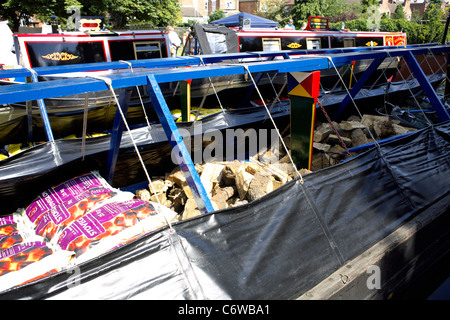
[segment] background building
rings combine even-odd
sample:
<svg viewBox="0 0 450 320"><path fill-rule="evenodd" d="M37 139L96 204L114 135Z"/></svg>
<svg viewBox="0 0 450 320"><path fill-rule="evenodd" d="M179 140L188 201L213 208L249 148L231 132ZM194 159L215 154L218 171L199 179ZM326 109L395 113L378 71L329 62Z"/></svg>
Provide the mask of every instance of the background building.
<svg viewBox="0 0 450 320"><path fill-rule="evenodd" d="M381 13L385 13L389 17L394 13L398 5L402 5L405 15L405 19L410 20L414 12L418 15L422 16L426 10L429 4L429 0L380 0L380 9ZM447 0L442 0L441 5L442 10L445 10Z"/></svg>
<svg viewBox="0 0 450 320"><path fill-rule="evenodd" d="M206 23L210 14L219 9L223 10L227 16L230 15L236 14L240 12L239 5L240 0L180 0L181 14L183 18L183 22L187 22L190 20L198 21L201 23Z"/></svg>
<svg viewBox="0 0 450 320"><path fill-rule="evenodd" d="M222 9L227 16L243 12L254 14L258 11L265 11L267 5L266 0L180 0L181 12L183 18L183 22L187 22L191 20L199 21L201 23L206 23L208 19L208 16L218 9ZM379 0L381 13L385 13L389 17L394 13L398 5L402 5L405 15L405 19L410 20L415 12L418 16L422 16L429 4L429 0ZM284 0L288 8L292 8L294 4L294 0ZM442 10L445 10L446 4L449 0L442 0ZM347 3L351 4L362 1L360 0L346 0Z"/></svg>

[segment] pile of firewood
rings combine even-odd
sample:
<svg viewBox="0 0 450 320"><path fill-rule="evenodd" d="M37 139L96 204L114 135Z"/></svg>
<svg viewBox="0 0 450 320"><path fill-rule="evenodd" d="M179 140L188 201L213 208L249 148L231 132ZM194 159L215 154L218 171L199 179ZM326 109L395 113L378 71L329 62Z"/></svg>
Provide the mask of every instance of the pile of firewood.
<svg viewBox="0 0 450 320"><path fill-rule="evenodd" d="M315 126L313 149L314 147L312 166L314 170L318 170L330 166L334 165L349 157L356 155L358 152L353 152L347 153L346 150L359 146L373 142L374 139L379 140L407 133L417 129L403 126L399 120L394 120L386 116L382 116L365 114L362 119L357 116L351 116L347 121L336 122L332 122L333 126L328 123L319 123Z"/></svg>
<svg viewBox="0 0 450 320"><path fill-rule="evenodd" d="M214 208L218 210L245 204L261 197L273 191L294 178L298 175L283 147L279 150L267 149L260 152L252 157L247 161L211 162L194 165ZM328 123L317 123L314 134L312 170L318 170L338 163L343 159L356 154L357 153L347 154L344 147L349 148L365 144L373 141L372 137L377 140L409 132L416 129L402 127L399 122L382 116L364 115L363 119L352 117L339 123L333 122L333 127ZM181 168L177 167L171 172L162 177L153 178L150 188L136 191L136 197L141 199L159 202L177 212L179 221L201 215ZM290 147L290 135L282 139L289 150ZM306 169L297 168L302 176L311 172Z"/></svg>
<svg viewBox="0 0 450 320"><path fill-rule="evenodd" d="M269 149L263 150L246 161L207 162L201 165L196 163L195 167L214 208L218 210L245 204L261 197L266 194L271 192L297 176L294 166L290 162L289 158L284 151ZM181 168L177 167L164 177L154 178L149 189L137 190L136 197L152 201L157 201L179 213L179 219L184 220L199 215L200 213ZM289 148L289 136L284 142ZM302 169L301 174L309 173L310 171ZM279 160L274 162L274 157Z"/></svg>

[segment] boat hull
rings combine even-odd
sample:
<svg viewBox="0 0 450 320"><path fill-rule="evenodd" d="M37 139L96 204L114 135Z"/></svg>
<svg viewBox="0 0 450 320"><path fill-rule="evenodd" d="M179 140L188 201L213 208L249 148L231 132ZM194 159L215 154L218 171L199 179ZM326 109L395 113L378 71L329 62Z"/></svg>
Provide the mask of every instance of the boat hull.
<svg viewBox="0 0 450 320"><path fill-rule="evenodd" d="M222 299L252 300L295 299L303 295L314 294L313 288L341 268L348 268L348 263L368 252L376 244L416 217L435 216L431 223L426 225L428 232L421 233L407 253L396 251L402 259L396 259L395 273L409 263L408 259L417 257L439 239L448 243L448 215L450 195L447 184L448 178L441 174L449 171L450 122L416 131L412 135L368 151L349 161L305 176L303 185L297 178L260 199L249 204L212 213L174 224L175 233L163 228L78 267L77 286L67 286L73 279L73 272L60 272L46 279L42 279L1 293L0 297L6 299L77 299L165 299L169 300ZM345 299L366 299L371 297L369 286L360 292L358 287L346 286ZM400 293L388 283L391 278L381 278L380 298L387 299ZM359 271L363 285L369 280L368 265L352 264L347 272ZM437 250L427 256L429 261L439 256L441 251ZM188 281L187 275L195 276L195 282ZM384 270L393 264L379 266ZM438 145L439 149L429 147Z"/></svg>

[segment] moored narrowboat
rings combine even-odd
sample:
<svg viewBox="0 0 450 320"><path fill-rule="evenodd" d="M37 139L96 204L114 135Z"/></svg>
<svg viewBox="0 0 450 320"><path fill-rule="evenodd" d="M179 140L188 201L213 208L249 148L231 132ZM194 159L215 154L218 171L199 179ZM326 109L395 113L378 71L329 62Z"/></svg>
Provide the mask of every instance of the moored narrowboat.
<svg viewBox="0 0 450 320"><path fill-rule="evenodd" d="M125 60L136 60L168 57L169 47L169 43L167 34L158 30L115 31L105 30L101 30L98 26L84 31L67 32L43 34L44 33L18 33L14 34L14 42L18 64L27 68L43 67L87 63L107 62Z"/></svg>

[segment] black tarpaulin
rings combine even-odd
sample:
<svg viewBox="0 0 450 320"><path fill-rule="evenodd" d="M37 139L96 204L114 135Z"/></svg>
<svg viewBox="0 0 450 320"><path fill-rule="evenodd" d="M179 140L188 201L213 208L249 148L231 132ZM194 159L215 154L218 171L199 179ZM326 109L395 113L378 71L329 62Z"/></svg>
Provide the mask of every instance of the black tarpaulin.
<svg viewBox="0 0 450 320"><path fill-rule="evenodd" d="M450 206L449 182L450 168L450 121L418 131L407 137L367 151L344 163L304 176L304 185L297 178L262 198L242 206L223 210L174 224L174 234L166 228L152 233L119 249L78 266L77 272L61 272L48 278L3 292L1 298L117 299L293 299L310 289L345 263L365 251L414 216L431 212L448 213Z"/></svg>

